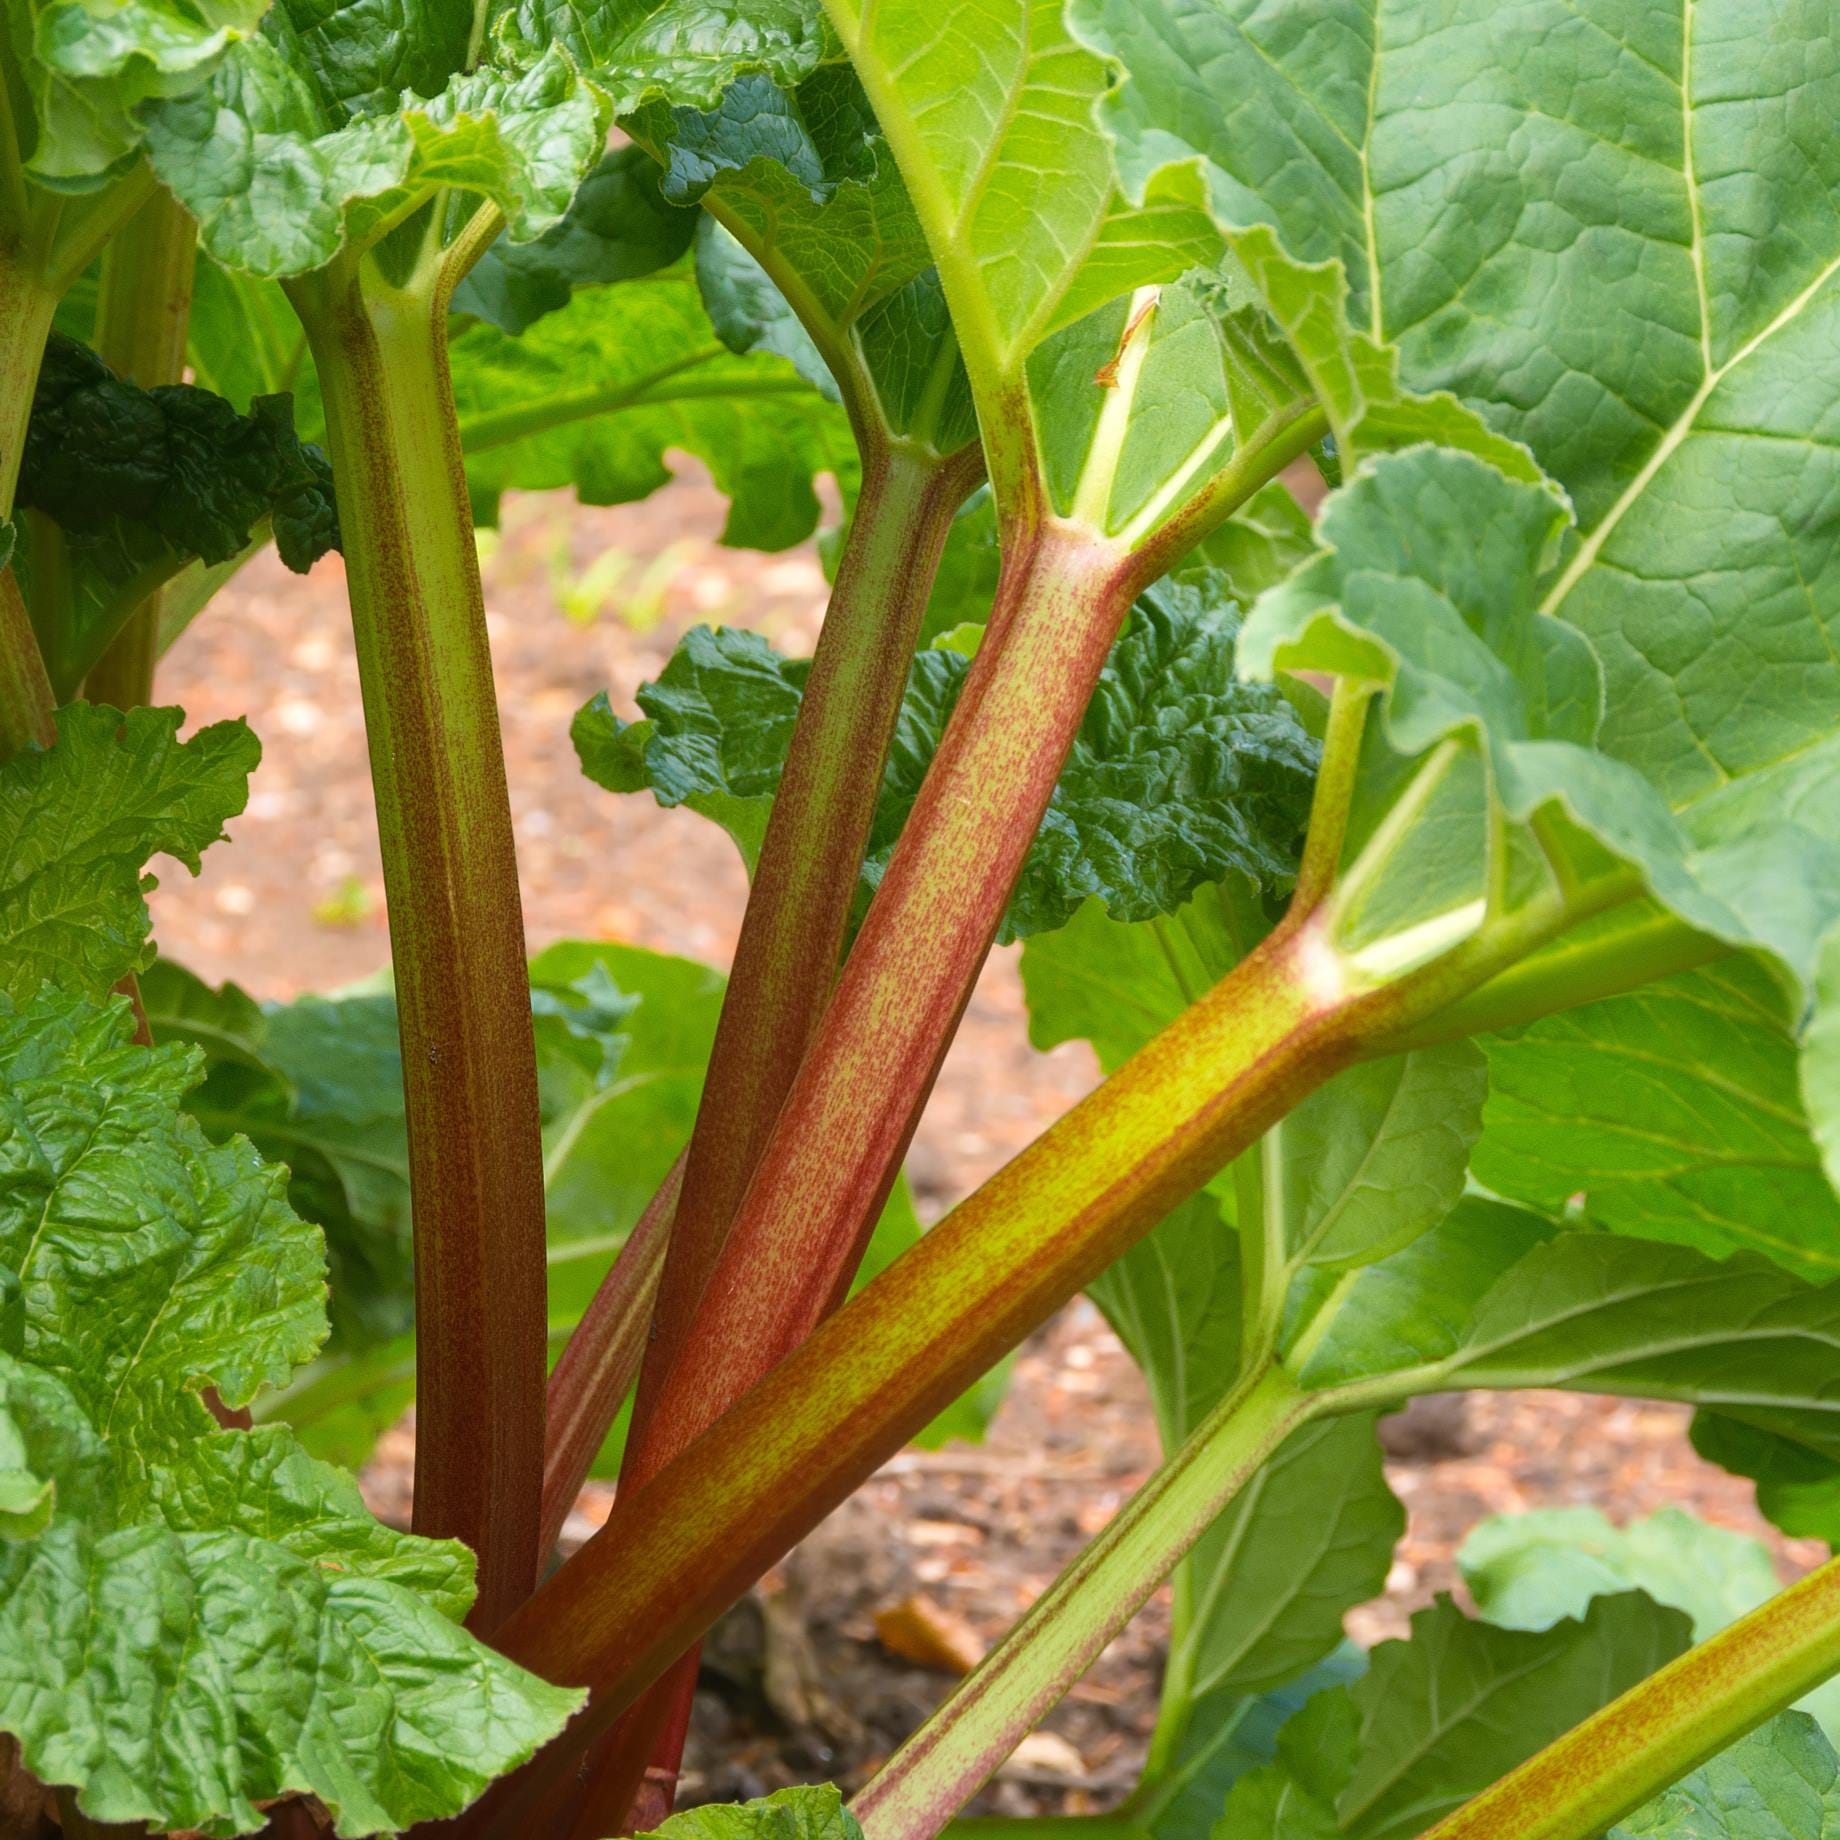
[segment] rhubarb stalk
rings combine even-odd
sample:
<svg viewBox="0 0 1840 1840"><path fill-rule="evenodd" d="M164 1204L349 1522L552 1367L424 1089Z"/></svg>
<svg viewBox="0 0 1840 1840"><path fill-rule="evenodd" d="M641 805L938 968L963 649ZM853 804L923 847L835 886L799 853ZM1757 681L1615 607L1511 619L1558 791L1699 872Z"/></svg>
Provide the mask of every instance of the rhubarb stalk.
<svg viewBox="0 0 1840 1840"><path fill-rule="evenodd" d="M157 188L122 229L104 254L95 336L97 353L116 374L146 389L181 381L184 372L196 250L196 229L190 216L164 188ZM126 710L151 701L165 590L157 588L133 613L86 677L85 692L89 699Z"/></svg>
<svg viewBox="0 0 1840 1840"><path fill-rule="evenodd" d="M446 358L447 301L457 262L393 287L369 263L343 259L287 285L307 331L324 394L380 829L403 1054L414 1219L417 1328L416 1532L464 1539L480 1558L474 1625L489 1629L530 1590L538 1570L543 1472L546 1346L543 1172L533 1040L516 861L479 573Z"/></svg>

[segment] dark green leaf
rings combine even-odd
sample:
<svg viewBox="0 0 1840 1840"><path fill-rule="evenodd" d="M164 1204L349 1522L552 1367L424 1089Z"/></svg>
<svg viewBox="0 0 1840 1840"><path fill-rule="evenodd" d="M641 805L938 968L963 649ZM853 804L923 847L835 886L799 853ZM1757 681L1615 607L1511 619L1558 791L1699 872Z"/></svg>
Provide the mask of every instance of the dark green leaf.
<svg viewBox="0 0 1840 1840"><path fill-rule="evenodd" d="M262 526L271 526L283 561L299 573L340 542L330 466L318 448L302 445L294 433L289 395L257 396L246 416L209 391L183 383L146 390L119 378L85 345L53 333L39 377L19 476L17 504L43 516L27 519L20 567L33 620L58 694L70 695L139 602L190 560L223 563L245 549Z"/></svg>
<svg viewBox="0 0 1840 1840"><path fill-rule="evenodd" d="M1341 1830L1351 1840L1407 1840L1683 1651L1691 1639L1687 1617L1632 1593L1594 1600L1582 1621L1565 1621L1539 1632L1507 1630L1467 1618L1446 1598L1413 1616L1410 1641L1386 1641L1371 1652L1369 1672L1347 1690L1360 1714L1359 1761L1336 1803Z"/></svg>
<svg viewBox="0 0 1840 1840"><path fill-rule="evenodd" d="M1316 746L1280 697L1235 689L1230 675L1237 614L1204 576L1160 584L1142 598L1108 661L1015 892L1001 936L1010 939L1062 927L1090 894L1119 919L1143 919L1175 909L1201 884L1234 870L1275 888L1287 884L1309 801ZM588 774L613 791L650 786L662 804L688 803L724 824L750 864L758 849L808 667L782 659L754 634L697 632L687 638L659 681L639 692L647 722L623 725L600 697L577 716L574 739ZM865 888L877 885L964 681L969 661L953 651L929 650L917 654L891 748L865 865Z"/></svg>
<svg viewBox="0 0 1840 1840"><path fill-rule="evenodd" d="M698 223L698 212L664 200L655 164L638 147L624 146L606 153L581 184L562 219L534 241L519 243L502 234L455 289L453 310L481 318L511 334L521 333L542 316L566 306L575 288L640 279L670 265L687 252Z"/></svg>

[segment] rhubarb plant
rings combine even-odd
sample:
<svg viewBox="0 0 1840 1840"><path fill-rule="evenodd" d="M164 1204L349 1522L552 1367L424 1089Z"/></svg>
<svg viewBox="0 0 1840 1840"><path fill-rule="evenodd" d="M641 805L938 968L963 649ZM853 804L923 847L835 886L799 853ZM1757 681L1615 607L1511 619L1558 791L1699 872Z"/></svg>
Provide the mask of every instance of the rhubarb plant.
<svg viewBox="0 0 1840 1840"><path fill-rule="evenodd" d="M1824 127L1840 97L1825 21L1785 0L1518 10L1386 0L1296 18L1235 0L639 0L407 10L60 5L8 11L0 150L0 481L11 563L0 578L0 1604L7 1808L42 1831L407 1832L930 1840L1166 1579L1174 1616L1143 1781L1094 1831L1165 1840L1550 1840L1825 1835L1836 1814L1840 1572L1790 1585L1700 1533L1539 1521L1474 1537L1470 1612L1444 1599L1364 1655L1343 1620L1384 1588L1404 1518L1379 1462L1378 1418L1432 1393L1559 1387L1669 1401L1785 1531L1840 1540L1840 651L1831 427L1840 398L1840 170ZM1144 1369L1165 1463L871 1781L672 1814L700 1638L716 1617L909 1437L976 1428L1005 1355L1082 1290ZM730 504L727 541L774 549L811 533L828 473L844 510L816 655L790 659L752 632L692 630L630 713L595 697L571 731L589 777L722 825L751 881L730 975L607 941L527 950L473 527L518 488L632 500L664 483L672 447L701 456ZM266 540L294 567L343 552L389 895L392 969L370 988L272 1005L156 958L142 891L155 852L192 866L243 802L254 739L152 707L154 664ZM922 1235L900 1164L989 949L1019 941L1033 1040L1089 1042L1104 1078L1088 1098ZM414 1399L415 1525L381 1527L341 1471ZM551 1564L587 1474L620 1477L606 1525Z"/></svg>

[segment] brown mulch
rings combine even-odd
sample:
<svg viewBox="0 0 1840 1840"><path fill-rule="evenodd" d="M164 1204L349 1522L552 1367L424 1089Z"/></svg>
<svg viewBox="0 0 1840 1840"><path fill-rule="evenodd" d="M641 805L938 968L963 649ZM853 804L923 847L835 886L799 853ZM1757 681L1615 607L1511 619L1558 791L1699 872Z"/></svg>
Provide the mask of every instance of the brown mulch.
<svg viewBox="0 0 1840 1840"><path fill-rule="evenodd" d="M859 1784L950 1688L951 1674L899 1658L878 1635L877 1618L917 1603L913 1616L945 1618L958 1641L992 1643L1154 1466L1156 1448L1139 1376L1091 1305L1076 1302L1028 1344L987 1444L896 1457L726 1620L711 1641L684 1780L687 1797L731 1800L805 1778ZM602 935L726 963L746 893L742 871L728 840L697 817L603 794L579 775L567 731L574 710L604 687L624 712L691 623L749 624L792 653L810 651L826 592L812 546L770 558L716 547L721 507L706 484L691 476L639 506L588 511L556 496L513 500L485 572L530 940ZM152 900L162 949L212 980L232 976L262 998L340 987L387 961L382 889L354 667L337 558L299 580L268 556L245 572L169 657L159 687L197 722L246 714L266 746L249 807L195 881L170 863ZM1398 1433L1389 1475L1411 1518L1383 1599L1352 1614L1348 1628L1363 1643L1402 1633L1409 1611L1457 1584L1452 1554L1479 1517L1541 1505L1593 1502L1626 1519L1672 1505L1769 1539L1786 1579L1825 1556L1812 1542L1785 1542L1759 1521L1747 1487L1693 1457L1679 1409L1571 1396L1477 1396L1455 1422L1415 1420ZM1014 952L997 951L986 970L913 1146L909 1173L929 1219L990 1174L1092 1084L1092 1058L1076 1045L1042 1056L1027 1047ZM1030 1746L984 1799L996 1810L1079 1812L1116 1803L1133 1782L1152 1720L1168 1606L1159 1596L1048 1721L1053 1739ZM365 1483L381 1513L406 1509L410 1430L388 1437ZM588 625L565 619L560 599L595 564L617 583L609 610ZM606 1517L607 1492L590 1488L570 1525L577 1540Z"/></svg>

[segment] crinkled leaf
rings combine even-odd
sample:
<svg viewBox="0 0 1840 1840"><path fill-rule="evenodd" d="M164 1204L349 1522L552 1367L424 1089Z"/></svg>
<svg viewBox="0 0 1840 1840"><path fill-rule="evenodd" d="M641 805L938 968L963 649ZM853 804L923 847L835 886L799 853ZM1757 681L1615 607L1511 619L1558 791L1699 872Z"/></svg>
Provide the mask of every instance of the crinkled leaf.
<svg viewBox="0 0 1840 1840"><path fill-rule="evenodd" d="M104 1006L46 988L23 1007L8 1000L0 1018L0 1078L5 1084L5 1154L0 1169L0 1262L20 1275L25 1307L24 1358L61 1379L120 1451L143 1465L163 1460L169 1444L210 1422L192 1394L207 1382L233 1407L286 1380L297 1363L311 1357L324 1333L323 1251L318 1236L285 1206L282 1172L262 1164L246 1141L209 1146L193 1123L177 1121L181 1096L197 1081L195 1057L180 1047L147 1050L129 1043L133 1023L119 1000Z"/></svg>
<svg viewBox="0 0 1840 1840"><path fill-rule="evenodd" d="M736 1805L711 1804L670 1815L655 1832L666 1840L861 1840L862 1829L843 1804L839 1791L829 1784L790 1787L749 1803Z"/></svg>
<svg viewBox="0 0 1840 1840"><path fill-rule="evenodd" d="M657 680L641 687L637 698L644 719L628 723L614 714L606 693L600 693L578 712L570 731L585 774L605 789L621 793L650 789L663 807L685 804L723 827L735 842L751 872L757 859L810 667L809 660L782 658L764 638L749 630L694 628L685 635Z"/></svg>
<svg viewBox="0 0 1840 1840"><path fill-rule="evenodd" d="M417 9L398 31L382 32L366 8L350 5L325 14L295 0L282 0L265 16L261 33L231 48L206 88L146 109L148 148L157 173L198 221L201 244L226 264L266 275L298 275L328 262L349 240L361 250L445 186L489 200L502 211L514 236L535 237L560 222L581 180L605 149L606 105L564 50L549 44L520 59L495 42L489 61L468 70L471 14Z"/></svg>
<svg viewBox="0 0 1840 1840"><path fill-rule="evenodd" d="M490 521L503 490L572 486L586 503L623 503L644 497L670 480L666 450L680 448L703 460L731 504L723 540L747 547L783 549L809 535L819 516L813 478L829 471L853 492L856 457L845 417L772 353L732 354L714 334L687 260L649 279L576 292L566 308L547 315L514 340L490 325L474 324L454 337L451 358L455 395L476 511Z"/></svg>
<svg viewBox="0 0 1840 1840"><path fill-rule="evenodd" d="M1140 919L1173 910L1203 883L1233 870L1278 889L1288 884L1309 802L1317 748L1286 703L1273 693L1248 698L1233 688L1230 668L1238 614L1210 575L1161 583L1142 597L1106 665L1012 899L1001 938L1021 937L1063 926L1090 894L1121 919ZM806 665L783 659L752 634L693 632L639 702L647 720L626 725L600 697L578 714L573 736L587 772L610 790L651 789L663 804L688 803L725 825L750 863L757 850L798 706ZM900 712L870 838L864 887L877 885L963 685L969 661L957 652L933 649L918 653Z"/></svg>
<svg viewBox="0 0 1840 1840"><path fill-rule="evenodd" d="M472 1561L464 1549L396 1534L369 1518L350 1479L306 1457L284 1428L221 1432L198 1395L207 1384L232 1405L284 1380L325 1334L321 1240L282 1200L283 1170L263 1164L244 1139L212 1146L179 1106L200 1070L194 1050L134 1045L131 1010L46 987L25 1007L0 997L0 1261L20 1272L19 1350L0 1355L0 1422L12 1433L8 1467L52 1484L51 1513L40 1528L14 1521L0 1547L0 1719L41 1781L73 1787L90 1818L228 1835L261 1827L260 1805L288 1792L318 1795L342 1836L371 1833L453 1813L558 1729L579 1698L521 1673L457 1626L472 1597Z"/></svg>
<svg viewBox="0 0 1840 1840"><path fill-rule="evenodd" d="M0 766L0 990L25 998L45 979L98 997L149 959L145 864L155 853L171 854L196 873L201 852L243 808L260 745L241 721L216 724L180 742L178 709L139 708L128 713L75 703L58 712L58 741L49 749L22 752Z"/></svg>
<svg viewBox="0 0 1840 1840"><path fill-rule="evenodd" d="M1795 1031L1800 1007L1753 961L1735 958L1484 1040L1491 1075L1486 1128L1474 1155L1477 1177L1498 1195L1556 1214L1570 1204L1620 1232L1681 1243L1715 1255L1741 1250L1761 1252L1804 1278L1840 1276L1840 1204L1824 1175L1799 1100Z"/></svg>
<svg viewBox="0 0 1840 1840"><path fill-rule="evenodd" d="M1789 1712L1769 1721L1610 1830L1608 1840L1825 1840L1840 1824L1840 1760L1818 1727L1805 1714Z"/></svg>
<svg viewBox="0 0 1840 1840"><path fill-rule="evenodd" d="M259 396L245 416L208 390L181 383L144 390L118 377L87 347L54 332L40 372L18 480L17 505L49 520L28 519L21 569L30 610L56 691L69 695L146 593L193 559L218 565L247 547L259 525L271 525L284 563L299 573L340 542L330 466L321 451L296 439L289 395Z"/></svg>
<svg viewBox="0 0 1840 1840"><path fill-rule="evenodd" d="M610 97L616 115L625 116L654 101L691 108L710 108L734 82L758 71L783 84L797 83L837 49L816 0L516 0L507 10L507 34L532 45L560 44Z"/></svg>
<svg viewBox="0 0 1840 1840"><path fill-rule="evenodd" d="M1352 1840L1407 1840L1686 1649L1691 1634L1687 1617L1635 1593L1593 1600L1583 1620L1562 1622L1539 1632L1508 1630L1465 1617L1447 1598L1413 1615L1410 1640L1384 1642L1372 1651L1367 1674L1347 1690L1361 1716L1358 1761L1336 1804L1341 1830Z"/></svg>
<svg viewBox="0 0 1840 1840"><path fill-rule="evenodd" d="M205 82L229 48L256 28L267 0L63 0L9 0L4 19L11 60L30 104L30 119L16 124L29 173L46 183L82 186L120 169L139 149L145 132L138 106L148 98L179 96Z"/></svg>
<svg viewBox="0 0 1840 1840"><path fill-rule="evenodd" d="M245 1135L263 1156L288 1168L290 1205L324 1231L332 1282L331 1313L336 1347L351 1348L400 1333L411 1321L412 1289L407 1141L395 1004L388 995L358 995L332 1000L311 996L266 1011L232 983L216 991L170 961L160 960L142 978L142 998L156 1042L187 1041L205 1053L204 1080L187 1098L186 1108L214 1140Z"/></svg>
<svg viewBox="0 0 1840 1840"><path fill-rule="evenodd" d="M507 232L491 245L454 291L453 310L486 320L507 333L519 334L544 315L566 306L575 288L640 279L672 264L688 250L699 221L697 212L664 199L655 163L638 147L624 146L609 151L583 181L560 221L533 241L513 242Z"/></svg>

